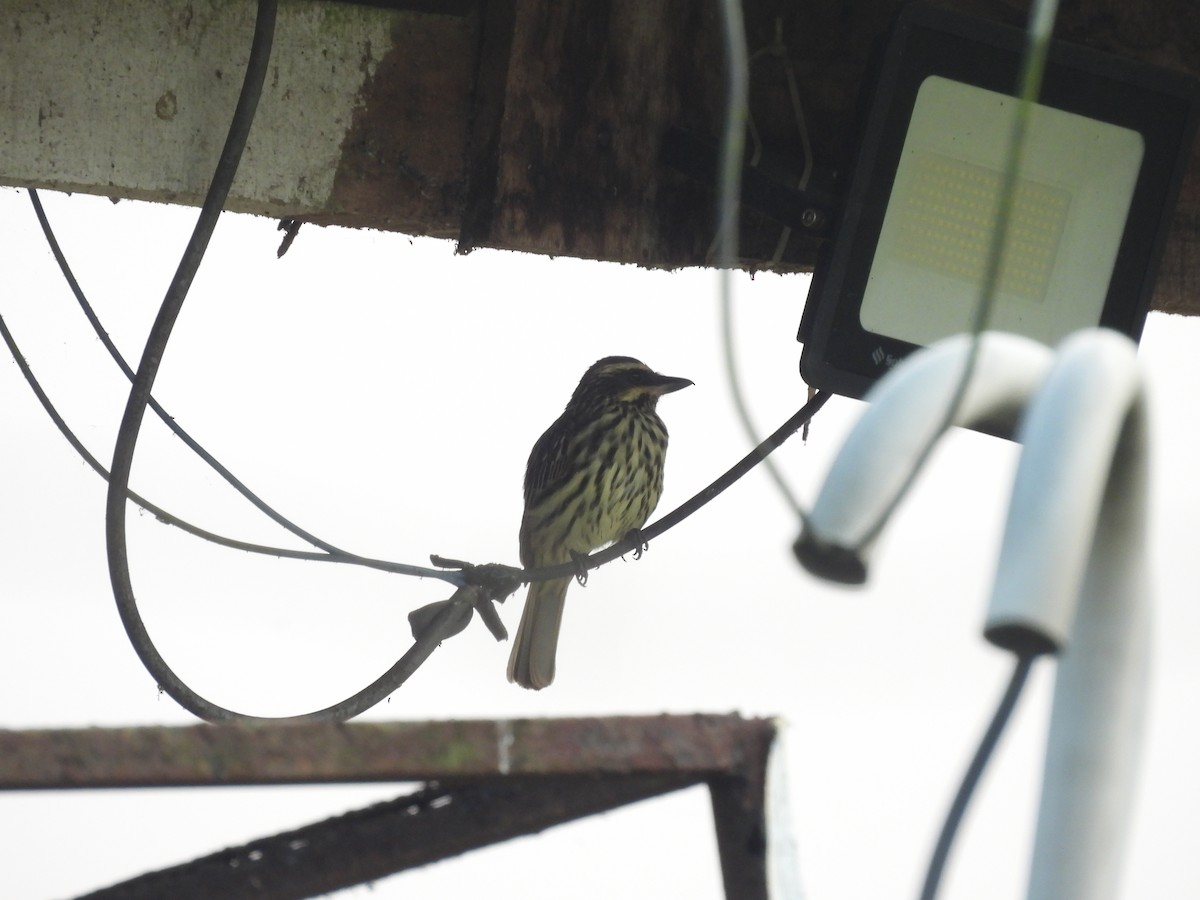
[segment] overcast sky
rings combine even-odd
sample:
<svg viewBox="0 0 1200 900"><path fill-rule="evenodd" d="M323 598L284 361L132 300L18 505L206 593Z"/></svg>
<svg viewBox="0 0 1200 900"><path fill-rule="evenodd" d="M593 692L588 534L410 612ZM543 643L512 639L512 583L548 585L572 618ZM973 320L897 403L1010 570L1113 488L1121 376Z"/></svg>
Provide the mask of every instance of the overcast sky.
<svg viewBox="0 0 1200 900"><path fill-rule="evenodd" d="M745 453L721 364L715 276L484 251L456 258L448 242L306 227L282 261L273 221L225 215L172 338L154 393L175 417L246 483L308 530L358 553L423 564L431 553L516 564L523 468L531 444L560 411L588 364L619 353L696 383L659 404L672 437L660 515L687 499ZM1018 448L977 434L950 434L880 542L867 588L852 591L814 581L790 557L798 525L766 477L757 472L652 545L641 561L609 564L569 594L555 685L527 693L504 680L507 652L479 623L444 645L401 690L362 718L376 720L728 711L783 717L800 877L811 900L915 896L943 813L1009 672L1010 659L981 641L980 627ZM149 629L172 668L208 699L249 714L288 715L327 706L364 686L408 648L407 612L450 593L441 582L251 556L204 544L146 516L130 515L132 580ZM0 381L7 426L3 515L5 627L0 630L0 726L8 728L189 724L195 720L158 691L125 639L110 593L103 538L104 486L54 431L10 361ZM1153 396L1155 637L1152 705L1143 780L1122 897L1186 897L1200 881L1194 822L1200 795L1195 697L1199 688L1195 462L1200 452L1194 409L1200 330L1196 321L1153 315L1141 349ZM0 794L6 833L0 896L64 897L402 793L400 785L352 787ZM370 897L457 895L485 884L488 898L720 897L707 795L697 789L376 883ZM96 456L108 461L128 387L79 313L43 242L25 192L0 190L6 280L0 310L54 401ZM43 199L84 288L122 351L135 361L192 225L194 210L46 194ZM962 833L942 896L997 900L1022 896L1031 844L1053 663L1041 661ZM737 338L753 414L767 432L804 403L795 338L808 278L765 275L737 280ZM176 514L233 537L295 546L148 417L134 466L133 488ZM807 445L794 438L777 456L806 504L862 405L836 397L817 418ZM514 631L522 593L501 610Z"/></svg>

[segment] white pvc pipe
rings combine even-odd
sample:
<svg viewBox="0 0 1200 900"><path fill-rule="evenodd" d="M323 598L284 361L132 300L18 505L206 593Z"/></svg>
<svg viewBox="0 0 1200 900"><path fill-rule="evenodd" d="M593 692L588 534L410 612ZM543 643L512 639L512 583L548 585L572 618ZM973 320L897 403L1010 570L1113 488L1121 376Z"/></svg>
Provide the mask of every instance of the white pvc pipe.
<svg viewBox="0 0 1200 900"><path fill-rule="evenodd" d="M1148 444L1144 394L1131 340L1100 330L1079 333L1063 343L1055 366L1024 417L1019 435L1023 445L988 620L988 633L1015 622L1038 630L1061 646L1028 894L1029 900L1106 900L1117 897L1144 723L1148 679L1150 594L1145 559Z"/></svg>
<svg viewBox="0 0 1200 900"><path fill-rule="evenodd" d="M1028 900L1112 900L1117 894L1144 719L1149 647L1149 593L1145 554L1148 442L1144 393L1132 341L1112 332L1093 328L1066 339L1055 355L1039 344L1010 335L984 335L976 371L955 422L963 424L1020 418L1017 436L1022 446L985 632L991 641L1018 651L1060 652ZM920 351L899 365L868 395L871 405L852 432L828 475L796 553L814 571L846 571L843 561L823 568L821 553L836 559L861 546L891 502L945 411L970 346L961 336Z"/></svg>
<svg viewBox="0 0 1200 900"><path fill-rule="evenodd" d="M1092 548L1093 539L1120 432L1141 389L1134 344L1115 332L1094 329L1074 334L1061 345L1054 366L1025 412L1017 436L1022 450L1013 489L988 616L989 630L1015 624L1033 628L1059 647L1064 644L1074 618ZM1140 544L1140 533L1129 536L1134 545Z"/></svg>
<svg viewBox="0 0 1200 900"><path fill-rule="evenodd" d="M808 527L796 549L799 556L806 541L812 546L807 565L818 560L823 549L832 553L856 550L864 568L871 544L863 539L875 528L942 421L966 362L971 338L962 335L945 339L907 358L874 386L865 399L870 403L832 465L808 520ZM974 374L953 424L973 426L985 421L1010 430L1024 404L1050 368L1053 356L1047 347L1030 339L1006 333L983 334ZM829 577L831 566L822 571Z"/></svg>

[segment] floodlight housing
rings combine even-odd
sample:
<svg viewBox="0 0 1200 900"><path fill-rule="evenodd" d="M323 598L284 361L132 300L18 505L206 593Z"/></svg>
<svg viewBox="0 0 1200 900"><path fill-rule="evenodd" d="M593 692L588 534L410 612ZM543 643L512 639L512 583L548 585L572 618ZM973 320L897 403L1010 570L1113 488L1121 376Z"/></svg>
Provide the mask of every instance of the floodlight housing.
<svg viewBox="0 0 1200 900"><path fill-rule="evenodd" d="M802 372L808 384L858 398L894 364L920 346L968 329L980 298L1012 123L1019 101L1014 97L1026 38L1020 30L916 3L902 9L881 59L875 91L864 116L858 155L833 236L816 267L800 331ZM1101 325L1139 339L1151 300L1157 267L1188 161L1200 106L1200 83L1187 77L1057 41L1050 48L1039 100L1032 109L989 328L1017 333L1052 345L1079 328Z"/></svg>

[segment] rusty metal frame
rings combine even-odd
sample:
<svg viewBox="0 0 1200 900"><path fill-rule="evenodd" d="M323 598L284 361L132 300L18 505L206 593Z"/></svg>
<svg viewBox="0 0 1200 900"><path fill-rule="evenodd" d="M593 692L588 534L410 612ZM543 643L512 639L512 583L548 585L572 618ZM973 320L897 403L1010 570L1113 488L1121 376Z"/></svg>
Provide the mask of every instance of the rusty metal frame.
<svg viewBox="0 0 1200 900"><path fill-rule="evenodd" d="M0 731L0 790L30 790L424 781L424 788L392 800L131 879L86 895L107 900L168 897L303 898L362 883L466 851L697 784L709 785L726 895L731 900L767 900L764 796L767 762L775 734L774 722L728 715L681 716L237 726L208 726Z"/></svg>

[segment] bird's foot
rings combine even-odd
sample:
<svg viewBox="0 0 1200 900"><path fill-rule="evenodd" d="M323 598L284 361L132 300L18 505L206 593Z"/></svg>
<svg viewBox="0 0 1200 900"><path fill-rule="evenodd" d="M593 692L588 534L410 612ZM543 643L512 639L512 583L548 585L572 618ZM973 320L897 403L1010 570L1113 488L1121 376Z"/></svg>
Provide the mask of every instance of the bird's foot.
<svg viewBox="0 0 1200 900"><path fill-rule="evenodd" d="M634 543L633 556L634 560L638 560L648 548L648 542L642 539L641 529L631 529L625 536L623 540Z"/></svg>
<svg viewBox="0 0 1200 900"><path fill-rule="evenodd" d="M571 556L576 568L575 578L581 586L586 586L588 578L588 571L586 567L586 561L589 554L571 551Z"/></svg>

